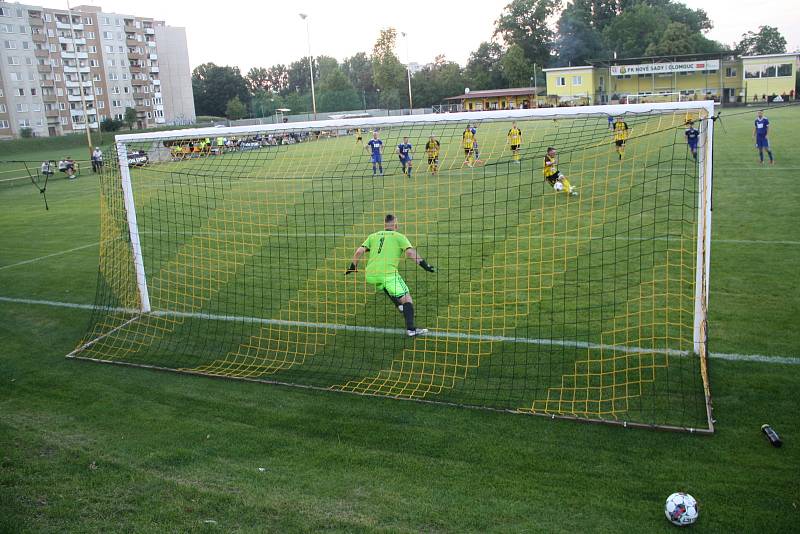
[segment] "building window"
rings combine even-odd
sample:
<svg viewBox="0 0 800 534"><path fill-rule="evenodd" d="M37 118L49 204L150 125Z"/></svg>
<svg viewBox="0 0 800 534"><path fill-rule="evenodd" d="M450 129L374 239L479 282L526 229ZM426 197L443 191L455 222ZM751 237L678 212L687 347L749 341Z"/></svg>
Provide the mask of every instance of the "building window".
<svg viewBox="0 0 800 534"><path fill-rule="evenodd" d="M572 85L574 86L578 86L582 85L582 77L581 75L577 75L572 77Z"/></svg>
<svg viewBox="0 0 800 534"><path fill-rule="evenodd" d="M17 88L17 96L25 96L24 88Z"/></svg>
<svg viewBox="0 0 800 534"><path fill-rule="evenodd" d="M556 86L560 86L558 87L564 86L566 85L565 81L565 77L561 76L560 77L556 77L555 82L556 80Z"/></svg>
<svg viewBox="0 0 800 534"><path fill-rule="evenodd" d="M779 77L792 76L792 64L786 63L788 64L781 64L777 66L777 76Z"/></svg>
<svg viewBox="0 0 800 534"><path fill-rule="evenodd" d="M84 20L84 23L87 25L92 25L94 24L93 19L94 18L88 17L87 16Z"/></svg>
<svg viewBox="0 0 800 534"><path fill-rule="evenodd" d="M99 95L98 96L103 94L103 88L101 87L95 87L95 95Z"/></svg>
<svg viewBox="0 0 800 534"><path fill-rule="evenodd" d="M37 94L37 88L31 88L30 91L31 96L36 96Z"/></svg>
<svg viewBox="0 0 800 534"><path fill-rule="evenodd" d="M19 58L16 56L8 56L7 59L8 64L11 65L19 65Z"/></svg>
<svg viewBox="0 0 800 534"><path fill-rule="evenodd" d="M25 50L29 50L30 48L30 42L26 41L22 41L21 43L22 45L22 49Z"/></svg>
<svg viewBox="0 0 800 534"><path fill-rule="evenodd" d="M763 66L759 65L749 65L745 67L745 78L748 79L761 78L761 73Z"/></svg>
<svg viewBox="0 0 800 534"><path fill-rule="evenodd" d="M11 126L9 126L9 122L6 120L0 120L0 129L7 129Z"/></svg>
<svg viewBox="0 0 800 534"><path fill-rule="evenodd" d="M5 113L7 112L7 108L5 104L0 103L0 113Z"/></svg>
<svg viewBox="0 0 800 534"><path fill-rule="evenodd" d="M108 31L104 31L103 34L103 39L108 40L112 40L113 38L113 32Z"/></svg>
<svg viewBox="0 0 800 534"><path fill-rule="evenodd" d="M0 24L0 33L13 33L13 26L9 24Z"/></svg>
<svg viewBox="0 0 800 534"><path fill-rule="evenodd" d="M5 42L4 40L4 45L5 49L12 50L16 50L17 46L16 41L14 41L6 40Z"/></svg>
<svg viewBox="0 0 800 534"><path fill-rule="evenodd" d="M732 78L737 76L737 69L733 67L727 67L726 70L725 76L729 78Z"/></svg>
<svg viewBox="0 0 800 534"><path fill-rule="evenodd" d="M105 50L108 53L113 53L114 51L114 49L112 45L106 45Z"/></svg>
<svg viewBox="0 0 800 534"><path fill-rule="evenodd" d="M95 33L93 32L87 32L87 38L90 39L95 39L96 37ZM95 50L96 52L96 48L95 46ZM90 48L92 48L91 46Z"/></svg>
<svg viewBox="0 0 800 534"><path fill-rule="evenodd" d="M20 119L19 118L18 123L20 127L30 127L30 120L28 119Z"/></svg>
<svg viewBox="0 0 800 534"><path fill-rule="evenodd" d="M28 110L28 105L24 103L18 103L16 106L16 111L19 112L27 112Z"/></svg>
<svg viewBox="0 0 800 534"><path fill-rule="evenodd" d="M100 109L104 109L105 105L105 101L101 100L99 100L98 103L98 108Z"/></svg>

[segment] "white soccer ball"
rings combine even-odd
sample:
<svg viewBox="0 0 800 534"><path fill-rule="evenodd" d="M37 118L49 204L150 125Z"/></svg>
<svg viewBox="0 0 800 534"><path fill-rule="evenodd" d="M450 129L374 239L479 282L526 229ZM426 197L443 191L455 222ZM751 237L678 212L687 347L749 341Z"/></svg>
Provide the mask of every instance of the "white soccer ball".
<svg viewBox="0 0 800 534"><path fill-rule="evenodd" d="M696 499L690 495L682 492L677 492L670 495L667 499L665 505L665 514L668 520L673 524L677 526L687 526L696 522L699 516L699 508Z"/></svg>
<svg viewBox="0 0 800 534"><path fill-rule="evenodd" d="M555 191L562 191L564 186L563 185L560 181L556 181L553 187Z"/></svg>

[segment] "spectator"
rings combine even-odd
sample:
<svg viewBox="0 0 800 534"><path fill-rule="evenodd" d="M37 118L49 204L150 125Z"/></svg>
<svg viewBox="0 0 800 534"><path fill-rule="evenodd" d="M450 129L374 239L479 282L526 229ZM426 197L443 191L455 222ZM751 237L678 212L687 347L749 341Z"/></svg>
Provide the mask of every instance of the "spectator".
<svg viewBox="0 0 800 534"><path fill-rule="evenodd" d="M68 155L63 159L59 161L58 167L59 171L64 173L68 179L72 179L76 177L76 165L74 160Z"/></svg>
<svg viewBox="0 0 800 534"><path fill-rule="evenodd" d="M41 165L41 174L46 177L52 176L54 173L53 167L55 162L51 161L43 161Z"/></svg>
<svg viewBox="0 0 800 534"><path fill-rule="evenodd" d="M96 173L101 171L103 166L103 154L99 147L95 147L95 148L91 155L92 171Z"/></svg>

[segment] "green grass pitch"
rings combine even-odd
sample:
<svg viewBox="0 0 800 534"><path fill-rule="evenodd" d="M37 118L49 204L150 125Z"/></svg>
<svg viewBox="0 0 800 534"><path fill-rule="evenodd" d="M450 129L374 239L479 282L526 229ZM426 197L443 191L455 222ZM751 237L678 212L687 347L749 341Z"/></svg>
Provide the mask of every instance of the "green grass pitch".
<svg viewBox="0 0 800 534"><path fill-rule="evenodd" d="M797 230L800 158L792 149L800 111L792 108L767 112L775 127L772 142L778 165L760 168L750 138L753 114L731 115L715 133L714 196L710 314L712 354L766 355L766 362L711 358L710 369L718 433L710 437L628 430L469 410L88 364L63 359L85 332L95 294L99 227L98 184L87 172L75 184L56 179L47 186L50 211L45 211L39 195L31 185L0 183L0 340L0 531L395 531L669 531L662 509L665 496L681 489L700 500L701 516L695 529L712 532L770 529L787 532L800 519L796 467L800 458L793 443L797 436L798 333L795 326L800 299L794 280L800 255L800 237ZM19 144L0 159L57 159L62 153ZM366 304L375 327L398 319L381 299ZM763 422L770 422L786 440L783 449L771 449L758 430ZM424 303L425 272L408 279L424 316L432 312ZM435 249L437 236L413 239L423 251ZM0 178L17 176L19 164L2 164ZM72 302L86 307L68 308L23 301ZM398 180L396 158L386 155L387 166ZM142 225L154 215L142 210ZM776 363L782 355L795 364Z"/></svg>

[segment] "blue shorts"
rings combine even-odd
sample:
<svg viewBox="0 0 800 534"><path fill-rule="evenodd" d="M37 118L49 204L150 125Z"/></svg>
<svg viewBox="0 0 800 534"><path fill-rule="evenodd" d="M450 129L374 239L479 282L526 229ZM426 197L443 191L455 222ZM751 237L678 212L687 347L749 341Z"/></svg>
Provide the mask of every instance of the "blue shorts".
<svg viewBox="0 0 800 534"><path fill-rule="evenodd" d="M380 154L372 154L371 158L371 162L374 163L382 163L382 155Z"/></svg>
<svg viewBox="0 0 800 534"><path fill-rule="evenodd" d="M762 149L768 149L770 148L768 138L766 137L758 137L757 135L756 142L756 147Z"/></svg>
<svg viewBox="0 0 800 534"><path fill-rule="evenodd" d="M696 141L688 141L688 145L690 149L695 150L697 149L698 145L698 141L694 140Z"/></svg>
<svg viewBox="0 0 800 534"><path fill-rule="evenodd" d="M401 164L406 164L410 163L412 159L411 155L409 155L404 157L402 156L399 157Z"/></svg>

